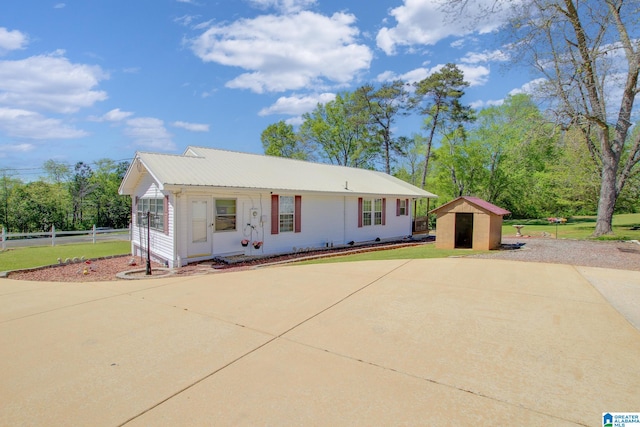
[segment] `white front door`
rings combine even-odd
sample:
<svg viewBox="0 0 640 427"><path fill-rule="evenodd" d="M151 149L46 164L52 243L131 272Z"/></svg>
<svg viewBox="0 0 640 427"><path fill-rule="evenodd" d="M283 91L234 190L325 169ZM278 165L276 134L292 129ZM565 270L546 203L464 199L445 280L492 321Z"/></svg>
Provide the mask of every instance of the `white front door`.
<svg viewBox="0 0 640 427"><path fill-rule="evenodd" d="M198 258L212 255L212 230L210 225L212 222L211 214L212 215L211 199L207 198L194 198L189 200L189 218L188 243L188 258Z"/></svg>

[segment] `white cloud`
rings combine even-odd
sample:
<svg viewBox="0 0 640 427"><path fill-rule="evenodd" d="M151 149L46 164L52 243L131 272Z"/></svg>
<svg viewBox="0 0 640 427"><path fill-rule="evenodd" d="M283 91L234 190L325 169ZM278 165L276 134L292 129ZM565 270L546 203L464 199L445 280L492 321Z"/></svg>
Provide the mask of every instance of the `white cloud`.
<svg viewBox="0 0 640 427"><path fill-rule="evenodd" d="M547 80L544 78L539 78L528 82L523 85L519 88L514 89L509 92L509 95L514 95L523 93L533 95L537 93L540 86L544 84Z"/></svg>
<svg viewBox="0 0 640 427"><path fill-rule="evenodd" d="M497 100L485 100L487 101L480 100L472 102L469 104L473 109L477 110L481 109L485 107L498 106L502 105L504 103L504 99L501 99Z"/></svg>
<svg viewBox="0 0 640 427"><path fill-rule="evenodd" d="M54 9L61 9L66 7L66 4L64 3L58 3L54 5Z"/></svg>
<svg viewBox="0 0 640 427"><path fill-rule="evenodd" d="M304 121L302 116L297 116L295 117L290 118L286 120L285 119L285 124L293 126L301 126Z"/></svg>
<svg viewBox="0 0 640 427"><path fill-rule="evenodd" d="M262 109L259 113L260 116L265 116L273 114L279 114L300 115L313 110L317 105L319 103L324 104L335 99L335 93L323 93L317 95L281 97L274 104L269 107Z"/></svg>
<svg viewBox="0 0 640 427"><path fill-rule="evenodd" d="M429 68L421 67L400 75L396 74L391 71L387 71L377 76L377 80L382 82L387 81L401 80L410 84L418 82L429 76L435 72L439 71L443 68L445 64L439 64ZM471 87L484 85L488 80L490 71L487 67L481 66L471 66L462 64L457 67L463 72L465 81L469 82Z"/></svg>
<svg viewBox="0 0 640 427"><path fill-rule="evenodd" d="M126 124L125 135L133 139L136 145L154 150L169 151L174 150L176 147L171 138L172 136L166 129L162 120L155 118L145 117L127 120Z"/></svg>
<svg viewBox="0 0 640 427"><path fill-rule="evenodd" d="M462 58L460 60L462 63L473 64L491 62L504 62L510 59L508 52L500 50L489 51L486 50L482 52L469 52Z"/></svg>
<svg viewBox="0 0 640 427"><path fill-rule="evenodd" d="M242 19L227 25L213 25L200 36L190 41L193 52L205 62L215 62L223 65L242 68L249 71L228 82L226 87L248 89L258 93L294 90L317 85L325 81L340 85L348 84L359 73L369 68L372 58L372 52L366 45L357 43L358 30L354 25L356 18L352 14L336 13L329 17L310 12L301 12L296 14L283 16L265 15L252 19Z"/></svg>
<svg viewBox="0 0 640 427"><path fill-rule="evenodd" d="M0 153L23 153L27 152L32 151L36 149L36 145L28 143L22 143L20 144L16 144L6 145L0 146Z"/></svg>
<svg viewBox="0 0 640 427"><path fill-rule="evenodd" d="M107 99L107 94L103 91L93 90L101 80L109 77L100 67L81 64L74 64L62 56L63 52L56 52L55 54L35 56L26 59L14 61L0 61L0 104L16 107L39 110L46 110L61 113L73 113L84 107L88 107L99 101Z"/></svg>
<svg viewBox="0 0 640 427"><path fill-rule="evenodd" d="M175 22L181 25L189 27L196 20L200 18L200 15L183 15L183 16L175 18L174 21Z"/></svg>
<svg viewBox="0 0 640 427"><path fill-rule="evenodd" d="M462 64L457 66L464 74L464 80L470 83L470 87L477 86L481 86L487 83L490 74L490 70L484 66L471 66Z"/></svg>
<svg viewBox="0 0 640 427"><path fill-rule="evenodd" d="M209 132L209 125L207 124L203 124L191 123L180 121L176 121L172 123L172 126L188 130L194 132Z"/></svg>
<svg viewBox="0 0 640 427"><path fill-rule="evenodd" d="M6 53L6 52L14 50L24 49L28 42L28 37L20 31L16 30L9 31L6 27L0 27L0 54Z"/></svg>
<svg viewBox="0 0 640 427"><path fill-rule="evenodd" d="M453 16L446 12L447 0L404 0L404 4L390 10L389 14L395 18L397 25L393 27L383 27L378 33L376 40L379 48L389 55L396 54L398 46L404 46L410 48L417 45L433 45L449 36L461 36L477 32L481 34L493 31L500 27L504 21L504 15L497 13L482 18L481 9L492 4L496 0L479 0L475 2L468 2L463 16Z"/></svg>
<svg viewBox="0 0 640 427"><path fill-rule="evenodd" d="M286 13L295 13L300 11L305 10L317 3L317 0L250 0L248 1L256 7L263 9L272 8L281 12Z"/></svg>
<svg viewBox="0 0 640 427"><path fill-rule="evenodd" d="M106 113L102 116L98 118L94 119L94 121L99 121L118 122L122 121L130 117L135 113L129 112L121 111L118 107Z"/></svg>
<svg viewBox="0 0 640 427"><path fill-rule="evenodd" d="M85 131L79 130L66 125L60 120L51 118L47 118L38 113L21 109L4 108L0 107L0 130L4 131L10 137L45 140L46 139L62 139L83 137L88 135Z"/></svg>

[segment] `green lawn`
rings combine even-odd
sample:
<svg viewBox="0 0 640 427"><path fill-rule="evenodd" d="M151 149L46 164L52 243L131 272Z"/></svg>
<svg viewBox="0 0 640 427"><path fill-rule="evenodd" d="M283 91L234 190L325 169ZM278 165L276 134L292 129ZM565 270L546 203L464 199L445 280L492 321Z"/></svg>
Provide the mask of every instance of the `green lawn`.
<svg viewBox="0 0 640 427"><path fill-rule="evenodd" d="M425 244L421 245L394 249L373 251L350 255L342 255L299 262L298 264L313 264L360 261L379 260L412 259L437 258L441 258L453 256L463 256L465 255L483 253L483 251L472 251L469 249L458 249L452 250L436 249L435 244Z"/></svg>
<svg viewBox="0 0 640 427"><path fill-rule="evenodd" d="M77 257L94 258L115 255L124 255L130 253L130 243L126 241L107 242L38 247L18 248L0 251L0 271L11 270L56 264L58 258L64 259ZM546 219L530 220L506 220L503 226L503 237L515 236L514 224L522 224L526 226L522 229L522 234L537 237L545 235L555 238L557 229L558 238L589 239L595 227L595 217L573 217L565 224L557 225L548 223ZM448 250L436 249L434 244L428 244L417 246L368 252L351 255L344 255L301 262L301 264L346 262L372 260L439 258L454 256L463 256L472 252L464 249ZM627 240L640 240L640 214L623 214L614 216L614 235L603 237L603 239Z"/></svg>
<svg viewBox="0 0 640 427"><path fill-rule="evenodd" d="M78 258L84 257L88 259L96 258L115 255L125 255L130 253L131 243L127 241L109 241L109 242L70 244L66 245L34 247L16 248L0 251L0 271L4 271L36 267L46 265L57 264L57 259Z"/></svg>
<svg viewBox="0 0 640 427"><path fill-rule="evenodd" d="M583 239L590 239L595 228L596 216L570 217L566 224L549 224L546 219L519 220L505 220L503 227L503 236L515 236L516 231L513 225L515 224L526 225L522 230L522 234L534 237L540 237L546 234L547 236L556 237L556 231L558 238ZM640 240L640 214L621 214L614 216L613 224L614 234L610 236L605 236L598 238L602 240Z"/></svg>
<svg viewBox="0 0 640 427"><path fill-rule="evenodd" d="M471 253L475 254L483 252L463 249L447 250L436 249L434 243L412 247L370 252L352 255L346 255L301 262L298 264L310 264L378 260L403 259L438 258L453 256L463 256ZM523 235L529 235L535 237L542 237L545 233L549 237L556 237L556 225L548 223L547 219L536 219L532 220L505 220L503 227L503 237L514 237L516 231L512 224L521 224L526 226L522 229ZM613 225L615 235L602 237L603 240L640 240L640 214L621 214L614 217ZM595 228L596 217L575 217L569 219L568 223L557 226L558 238L589 239ZM632 230L637 226L638 230Z"/></svg>

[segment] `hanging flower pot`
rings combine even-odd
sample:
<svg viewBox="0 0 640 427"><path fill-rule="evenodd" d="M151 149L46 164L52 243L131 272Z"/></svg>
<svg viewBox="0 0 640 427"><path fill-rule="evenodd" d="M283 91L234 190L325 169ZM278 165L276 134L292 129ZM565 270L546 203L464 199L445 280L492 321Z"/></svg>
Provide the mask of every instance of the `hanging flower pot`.
<svg viewBox="0 0 640 427"><path fill-rule="evenodd" d="M248 239L244 239L241 241L241 245L244 247L248 246L249 242L249 240Z"/></svg>
<svg viewBox="0 0 640 427"><path fill-rule="evenodd" d="M254 241L253 243L253 247L256 249L260 249L262 245L263 242L259 241Z"/></svg>

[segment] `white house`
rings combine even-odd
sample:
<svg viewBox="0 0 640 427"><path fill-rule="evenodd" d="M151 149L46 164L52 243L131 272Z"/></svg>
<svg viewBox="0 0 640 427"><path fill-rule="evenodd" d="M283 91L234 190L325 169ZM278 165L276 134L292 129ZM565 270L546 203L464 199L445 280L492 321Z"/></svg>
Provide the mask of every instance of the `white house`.
<svg viewBox="0 0 640 427"><path fill-rule="evenodd" d="M389 175L375 171L275 157L199 147L188 147L183 155L137 152L120 186L119 194L132 196L132 253L137 256L148 246L154 259L173 267L182 266L188 263L237 254L268 254L289 253L295 250L344 245L348 243L401 238L412 234L412 200L437 196ZM254 247L253 242L260 243L258 250ZM147 216L150 226L147 234Z"/></svg>

